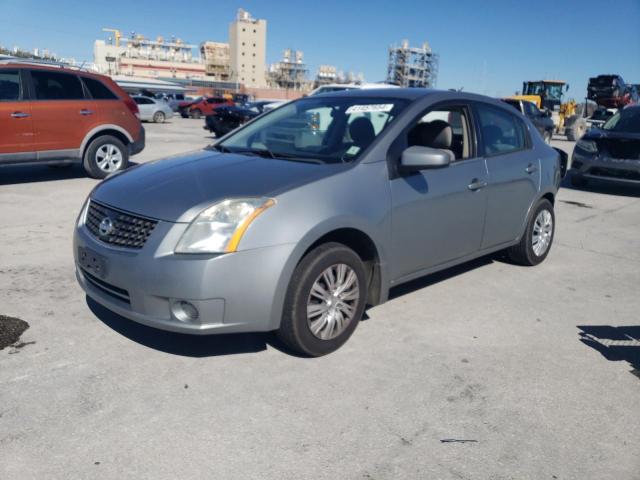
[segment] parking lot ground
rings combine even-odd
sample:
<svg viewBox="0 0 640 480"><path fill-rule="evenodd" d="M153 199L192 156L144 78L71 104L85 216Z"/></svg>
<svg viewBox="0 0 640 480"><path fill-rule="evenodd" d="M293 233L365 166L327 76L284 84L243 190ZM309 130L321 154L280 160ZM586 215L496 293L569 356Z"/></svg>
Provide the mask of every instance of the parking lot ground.
<svg viewBox="0 0 640 480"><path fill-rule="evenodd" d="M632 479L640 477L640 319L640 190L601 184L582 190L563 188L557 198L557 238L547 261L535 268L517 267L495 255L397 287L388 303L371 309L349 342L333 355L308 360L284 353L270 335L239 335L195 338L151 330L120 318L87 300L75 281L71 245L74 220L87 194L97 182L84 177L79 169L20 168L0 169L0 314L26 321L30 325L16 345L0 350L0 479L214 478L219 479ZM203 147L210 141L200 121L176 119L165 125L147 125L147 149L133 160L142 162ZM570 150L571 143L557 140L556 144Z"/></svg>

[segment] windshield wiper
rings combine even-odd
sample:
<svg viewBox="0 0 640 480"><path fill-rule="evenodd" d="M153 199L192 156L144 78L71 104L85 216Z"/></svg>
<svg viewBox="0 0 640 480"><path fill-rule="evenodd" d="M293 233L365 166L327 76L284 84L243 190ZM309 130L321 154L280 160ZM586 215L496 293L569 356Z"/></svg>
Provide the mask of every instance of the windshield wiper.
<svg viewBox="0 0 640 480"><path fill-rule="evenodd" d="M274 152L265 148L260 149L227 149L233 153L248 155L252 155L260 156L264 158L279 159L301 162L308 163L322 164L326 163L320 160L306 157L301 157L298 155L286 153Z"/></svg>
<svg viewBox="0 0 640 480"><path fill-rule="evenodd" d="M213 145L209 148L212 148L223 153L231 153L231 151L229 148L219 144L215 144L217 145Z"/></svg>

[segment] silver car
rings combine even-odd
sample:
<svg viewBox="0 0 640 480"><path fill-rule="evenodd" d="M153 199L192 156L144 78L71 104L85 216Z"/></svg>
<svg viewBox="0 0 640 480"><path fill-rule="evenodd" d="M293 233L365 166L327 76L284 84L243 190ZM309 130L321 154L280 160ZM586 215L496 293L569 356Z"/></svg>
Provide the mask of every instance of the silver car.
<svg viewBox="0 0 640 480"><path fill-rule="evenodd" d="M165 120L173 117L174 113L170 105L165 101L160 99L156 99L144 96L134 96L132 97L138 106L141 121L152 121L156 123L163 123Z"/></svg>
<svg viewBox="0 0 640 480"><path fill-rule="evenodd" d="M383 89L332 93L299 99L263 115L217 141L209 150L139 166L106 179L91 192L77 220L74 243L77 278L86 294L110 310L139 323L176 332L202 334L275 330L286 345L309 356L321 356L340 347L356 329L366 307L386 302L390 287L504 249L512 260L523 265L536 265L547 257L554 237L554 203L562 174L560 154L545 143L531 122L500 101L472 94L418 89Z"/></svg>

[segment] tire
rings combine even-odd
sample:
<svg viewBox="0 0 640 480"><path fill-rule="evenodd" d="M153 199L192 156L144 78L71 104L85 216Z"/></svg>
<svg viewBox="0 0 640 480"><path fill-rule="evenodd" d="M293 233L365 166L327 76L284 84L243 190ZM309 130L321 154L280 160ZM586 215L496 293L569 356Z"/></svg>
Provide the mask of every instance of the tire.
<svg viewBox="0 0 640 480"><path fill-rule="evenodd" d="M571 127L566 130L566 136L569 141L576 141L580 139L586 132L586 125L580 121L576 121Z"/></svg>
<svg viewBox="0 0 640 480"><path fill-rule="evenodd" d="M547 130L547 131L544 132L543 137L545 143L550 144L552 139L552 132Z"/></svg>
<svg viewBox="0 0 640 480"><path fill-rule="evenodd" d="M366 302L367 276L362 260L355 252L342 244L331 242L322 245L309 252L300 262L293 273L285 299L282 319L280 327L275 334L287 347L306 356L317 357L333 352L343 345L353 333L362 317ZM335 280L344 279L335 283L338 290L351 282L341 295L330 295L329 283L324 275L329 270L334 273L328 277ZM308 319L308 306L312 306L312 316ZM321 295L323 291L328 295Z"/></svg>
<svg viewBox="0 0 640 480"><path fill-rule="evenodd" d="M164 123L166 118L165 114L161 111L158 111L154 113L153 118L154 123Z"/></svg>
<svg viewBox="0 0 640 480"><path fill-rule="evenodd" d="M104 135L96 138L90 143L84 154L83 165L85 170L90 177L98 179L104 178L110 174L128 167L129 153L128 148L124 145L122 141L115 137L110 135Z"/></svg>
<svg viewBox="0 0 640 480"><path fill-rule="evenodd" d="M588 183L588 179L581 175L577 174L573 174L570 179L570 182L573 187L582 188L582 187L586 187Z"/></svg>
<svg viewBox="0 0 640 480"><path fill-rule="evenodd" d="M507 255L514 263L526 266L534 266L539 264L547 257L552 245L555 232L555 217L553 205L546 199L541 199L533 210L528 222L525 232L518 244L512 247L507 250ZM544 242L544 244L537 243L538 247L533 246L534 236L538 236L538 242ZM541 231L543 235L536 235L535 231ZM546 221L550 218L550 226Z"/></svg>
<svg viewBox="0 0 640 480"><path fill-rule="evenodd" d="M202 115L202 114L201 110L197 109L196 109L191 112L190 117L196 119L200 119Z"/></svg>

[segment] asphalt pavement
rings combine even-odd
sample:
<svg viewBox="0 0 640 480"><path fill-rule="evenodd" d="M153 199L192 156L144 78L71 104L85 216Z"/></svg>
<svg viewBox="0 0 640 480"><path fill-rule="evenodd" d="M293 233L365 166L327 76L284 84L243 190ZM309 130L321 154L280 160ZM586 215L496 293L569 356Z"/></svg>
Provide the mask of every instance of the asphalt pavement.
<svg viewBox="0 0 640 480"><path fill-rule="evenodd" d="M557 200L557 233L551 253L543 264L534 268L513 266L496 254L395 288L388 303L371 309L343 349L320 359L305 359L287 353L267 334L192 337L151 330L119 317L88 301L75 280L71 244L74 221L86 196L97 182L85 177L80 168L14 167L0 170L0 320L10 316L30 325L12 345L0 350L0 479L165 479L188 478L235 479L577 479L640 479L640 206L640 189L599 184L581 190L562 188ZM176 118L163 125L147 125L147 149L133 160L143 162L200 148L212 141L199 121ZM570 151L573 143L556 140L555 144Z"/></svg>

